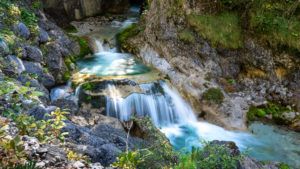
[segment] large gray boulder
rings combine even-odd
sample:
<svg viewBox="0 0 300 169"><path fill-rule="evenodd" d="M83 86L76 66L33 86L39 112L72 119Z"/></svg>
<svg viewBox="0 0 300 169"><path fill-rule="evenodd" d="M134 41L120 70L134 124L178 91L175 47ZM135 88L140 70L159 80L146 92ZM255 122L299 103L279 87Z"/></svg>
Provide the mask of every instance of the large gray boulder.
<svg viewBox="0 0 300 169"><path fill-rule="evenodd" d="M41 43L45 43L49 41L49 36L47 32L42 28L40 26L39 31L39 35L40 33L39 38L39 39Z"/></svg>
<svg viewBox="0 0 300 169"><path fill-rule="evenodd" d="M55 111L57 107L53 106L50 106L46 108L44 106L40 105L39 105L37 106L36 106L26 112L26 114L30 114L29 115L34 117L37 120L45 120L49 118L49 117L44 116L47 114L51 114L51 112Z"/></svg>
<svg viewBox="0 0 300 169"><path fill-rule="evenodd" d="M35 74L38 76L38 80L46 87L51 87L55 85L55 80L53 76L50 73L43 69L43 68L40 63L34 62L24 61L24 65L26 70L25 71L26 73Z"/></svg>
<svg viewBox="0 0 300 169"><path fill-rule="evenodd" d="M43 58L43 56L41 50L33 46L28 46L26 47L25 48L27 53L27 57L31 60L37 62L41 62Z"/></svg>
<svg viewBox="0 0 300 169"><path fill-rule="evenodd" d="M30 36L30 32L26 25L23 23L19 23L17 26L16 32L17 30L17 35L23 37L23 38L28 39Z"/></svg>
<svg viewBox="0 0 300 169"><path fill-rule="evenodd" d="M25 68L23 63L22 60L17 57L13 55L8 55L8 56L4 58L4 72L6 72L14 74L20 74L25 71Z"/></svg>

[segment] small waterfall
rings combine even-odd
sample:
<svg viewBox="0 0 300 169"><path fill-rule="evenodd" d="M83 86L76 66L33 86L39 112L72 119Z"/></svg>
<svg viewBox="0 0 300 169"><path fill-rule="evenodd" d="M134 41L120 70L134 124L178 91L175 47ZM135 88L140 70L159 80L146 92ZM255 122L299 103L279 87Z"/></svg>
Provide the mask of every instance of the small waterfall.
<svg viewBox="0 0 300 169"><path fill-rule="evenodd" d="M72 84L73 83L69 80L65 86L62 86L56 87L52 89L51 88L50 96L50 100L53 101L57 100L58 99L62 99L71 97L72 93L70 91Z"/></svg>
<svg viewBox="0 0 300 169"><path fill-rule="evenodd" d="M163 82L159 82L159 87L154 83L149 84L145 84L139 85L145 94L141 94L135 93L130 95L126 98L121 98L119 92L115 86L110 85L108 86L109 92L109 96L107 96L107 115L112 116L118 118L122 120L129 120L132 115L138 115L143 117L147 115L151 118L156 126L168 126L176 124L180 124L185 123L191 121L196 121L194 114L190 106L183 100L180 97L175 91L171 89Z"/></svg>

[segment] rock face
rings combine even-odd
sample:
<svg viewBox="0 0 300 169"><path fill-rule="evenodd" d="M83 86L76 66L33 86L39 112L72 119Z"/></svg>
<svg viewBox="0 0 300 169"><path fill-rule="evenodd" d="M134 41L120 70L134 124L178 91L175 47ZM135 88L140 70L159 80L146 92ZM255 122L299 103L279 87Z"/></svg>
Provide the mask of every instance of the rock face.
<svg viewBox="0 0 300 169"><path fill-rule="evenodd" d="M42 0L41 2L43 7L46 11L48 13L55 18L57 22L63 24L65 20L66 21L70 21L76 19L81 19L87 17L98 15L106 13L123 13L129 10L130 5L130 1L128 0L112 0L108 1L102 0L70 0L66 1L60 0Z"/></svg>
<svg viewBox="0 0 300 169"><path fill-rule="evenodd" d="M139 32L135 37L130 38L122 44L123 49L136 54L140 58L147 63L151 64L171 80L172 84L177 87L193 107L199 117L205 120L229 129L247 130L246 121L248 109L252 106L265 105L268 101L290 106L297 110L297 105L299 105L299 83L299 70L300 58L295 56L284 53L277 53L260 43L255 37L244 35L244 48L235 50L231 49L222 49L212 46L210 42L198 36L195 32L191 31L191 34L194 38L194 42L187 43L180 39L180 31L188 27L186 20L187 15L193 13L197 15L217 12L216 4L202 0L182 1L180 8L176 0L153 0L150 5L140 24L147 23L144 30ZM223 102L216 103L209 97L205 97L205 93L211 88L220 88L224 96Z"/></svg>

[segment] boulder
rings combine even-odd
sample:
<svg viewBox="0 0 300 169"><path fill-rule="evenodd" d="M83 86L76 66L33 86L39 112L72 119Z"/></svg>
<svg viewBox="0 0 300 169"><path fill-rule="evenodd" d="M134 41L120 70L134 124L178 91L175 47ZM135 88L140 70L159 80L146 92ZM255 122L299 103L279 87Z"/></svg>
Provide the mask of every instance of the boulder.
<svg viewBox="0 0 300 169"><path fill-rule="evenodd" d="M51 102L51 105L54 106L58 107L62 110L64 110L68 112L72 115L76 115L78 113L79 109L78 105L72 100L62 99L58 99L56 100Z"/></svg>
<svg viewBox="0 0 300 169"><path fill-rule="evenodd" d="M38 91L43 92L44 94L43 96L39 96L40 101L41 101L46 105L48 104L50 99L49 98L49 92L43 85L38 82L39 81L35 79L23 74L16 76L16 80L17 80L23 84L21 85L27 85L28 82L30 82L29 86L31 87L35 87L35 90Z"/></svg>
<svg viewBox="0 0 300 169"><path fill-rule="evenodd" d="M51 114L51 112L55 111L57 107L53 106L50 106L46 108L44 106L38 105L40 106L37 106L27 111L26 114L28 114L32 116L37 120L45 120L49 118L44 115L46 114Z"/></svg>
<svg viewBox="0 0 300 169"><path fill-rule="evenodd" d="M3 57L9 53L9 48L5 41L5 39L0 39L0 57Z"/></svg>
<svg viewBox="0 0 300 169"><path fill-rule="evenodd" d="M19 23L17 26L16 32L17 30L17 35L23 37L23 38L28 39L30 36L30 32L26 25L23 23Z"/></svg>
<svg viewBox="0 0 300 169"><path fill-rule="evenodd" d="M25 71L25 67L22 61L22 60L17 57L13 55L9 55L3 60L5 60L4 71L7 72L15 74L20 74Z"/></svg>
<svg viewBox="0 0 300 169"><path fill-rule="evenodd" d="M27 57L31 60L37 62L41 62L43 58L43 56L41 50L33 46L28 46L26 47L25 48L27 53Z"/></svg>
<svg viewBox="0 0 300 169"><path fill-rule="evenodd" d="M24 61L24 65L26 70L25 71L26 73L35 74L38 76L38 80L46 87L51 87L55 85L55 80L53 76L48 72L45 71L42 67L40 63L34 62Z"/></svg>
<svg viewBox="0 0 300 169"><path fill-rule="evenodd" d="M108 125L99 125L91 129L84 127L76 125L67 121L66 124L67 124L62 130L62 132L68 132L67 138L72 140L72 144L67 145L76 151L76 152L90 156L92 162L100 162L103 166L108 166L116 160L116 156L122 151L126 151L127 133L114 128ZM140 139L134 138L129 136L128 141L128 146L129 150L134 150L139 148L143 148L150 144Z"/></svg>
<svg viewBox="0 0 300 169"><path fill-rule="evenodd" d="M39 34L39 39L41 43L45 43L49 41L49 35L48 34L43 28L39 27L39 31L40 35Z"/></svg>

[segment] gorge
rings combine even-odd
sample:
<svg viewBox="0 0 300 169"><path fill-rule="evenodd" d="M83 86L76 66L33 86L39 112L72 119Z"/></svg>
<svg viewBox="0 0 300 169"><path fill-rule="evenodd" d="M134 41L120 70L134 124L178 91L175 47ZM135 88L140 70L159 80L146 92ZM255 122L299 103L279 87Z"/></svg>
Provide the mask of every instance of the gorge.
<svg viewBox="0 0 300 169"><path fill-rule="evenodd" d="M205 147L204 141L216 142L213 140L226 141L225 145L234 142L239 152L247 151L246 157L238 163L237 168L300 168L299 99L299 57L293 53L275 51L255 38L245 33L243 39L244 47L223 47L213 44L213 40L199 35L197 31L204 30L203 26L198 28L197 17L220 10L214 2L207 3L203 0L178 1L172 0L154 0L146 2L116 0L106 4L101 0L93 2L81 1L41 1L46 14L40 11L34 11L41 18L38 25L51 37L45 42L40 41L35 50L42 55L40 61L31 54L31 48L25 45L25 54L20 59L12 57L15 51L5 51L6 40L1 42L1 56L14 61L17 69L8 67L11 62L4 58L0 73L3 79L11 77L25 85L34 87L40 91L46 92L45 96L38 96L39 104L25 108L27 114L32 115L37 120L48 120L46 115L57 108L66 109L71 113L66 118L62 132L67 132L65 147L75 152L85 155L91 160L92 164L87 164L81 160L69 160L70 152L64 155L63 150L57 150L61 159L50 158L54 144L35 143L38 148L31 148L25 136L21 136L31 151L42 156L36 166L52 168L67 165L79 168L107 167L117 160L120 152L137 151L154 143L144 137L139 136L126 124L132 122L131 117L143 118L149 116L155 127L166 136L175 151L194 151L192 147ZM46 15L63 27L64 31L46 19ZM59 16L53 13L58 5L60 13L65 13ZM82 53L85 44L89 48L88 52ZM42 149L48 146L47 151L40 153ZM28 42L22 42L16 46L22 46ZM139 5L144 5L142 14ZM1 116L10 117L5 115L5 108ZM34 37L29 37L28 41L33 41ZM49 85L52 78L55 83ZM46 51L38 51L47 47ZM66 30L69 26L73 30ZM22 73L15 73L18 69ZM30 1L21 3L30 4ZM22 103L22 108L27 103ZM229 20L234 24L235 20ZM30 79L29 85L26 79ZM138 126L139 130L144 127Z"/></svg>

